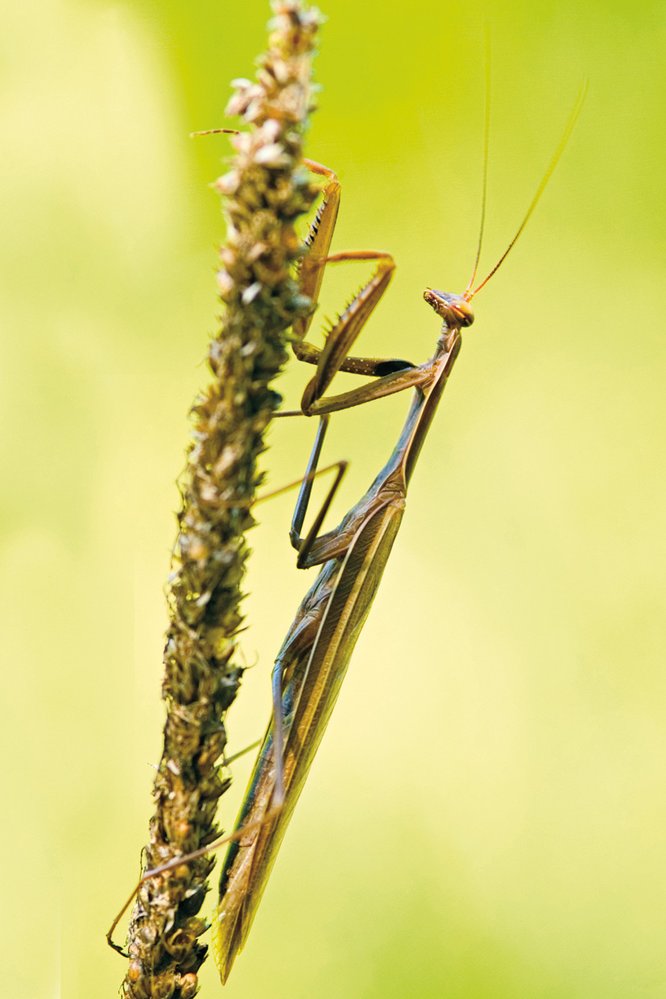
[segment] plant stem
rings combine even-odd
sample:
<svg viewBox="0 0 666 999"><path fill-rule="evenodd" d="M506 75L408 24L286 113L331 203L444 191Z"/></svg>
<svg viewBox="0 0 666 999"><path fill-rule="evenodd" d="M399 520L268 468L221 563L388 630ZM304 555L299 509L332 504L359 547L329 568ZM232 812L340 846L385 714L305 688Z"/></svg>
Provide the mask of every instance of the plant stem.
<svg viewBox="0 0 666 999"><path fill-rule="evenodd" d="M236 637L243 622L241 586L249 550L244 534L253 524L251 508L259 480L256 461L264 448L264 432L281 397L270 386L286 360L287 329L312 306L299 292L293 268L302 251L293 223L310 208L317 191L302 164L302 138L311 105L310 67L319 21L318 13L295 0L275 3L267 54L261 58L256 82L238 81L227 113L242 116L250 130L232 138L235 154L230 172L216 183L226 198L228 229L218 280L225 311L220 332L210 343L208 361L214 379L194 404L192 439L180 485L182 503L168 596L170 622L166 638L163 695L167 709L163 751L154 786L155 811L150 822L150 841L143 854L144 871L211 843L218 835L215 817L218 799L231 782L217 766L226 743L223 715L236 696L243 670L237 661ZM138 893L128 932L129 965L122 994L133 999L188 999L197 991L197 974L208 948L198 941L207 924L199 914L214 860L209 855L143 882Z"/></svg>

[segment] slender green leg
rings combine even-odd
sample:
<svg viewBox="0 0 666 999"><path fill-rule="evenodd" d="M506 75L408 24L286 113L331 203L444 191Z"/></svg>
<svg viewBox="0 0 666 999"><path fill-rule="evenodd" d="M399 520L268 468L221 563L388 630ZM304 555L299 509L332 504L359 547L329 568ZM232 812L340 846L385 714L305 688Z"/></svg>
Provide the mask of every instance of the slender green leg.
<svg viewBox="0 0 666 999"><path fill-rule="evenodd" d="M315 540L347 467L347 462L339 462L335 478L308 533L303 540L300 535L310 498L314 479L319 473L317 467L328 424L328 417L322 417L319 422L316 437L301 485L292 521L290 533L291 544L299 551L297 566L302 568ZM273 748L275 771L275 788L273 793L272 806L276 808L281 807L284 800L284 750L285 740L283 706L284 702L284 673L282 661L278 658L274 665L272 673L273 723Z"/></svg>
<svg viewBox="0 0 666 999"><path fill-rule="evenodd" d="M292 546L299 552L297 568L309 567L314 564L320 564L332 556L328 553L314 563L308 559L313 545L319 539L318 534L347 466L346 462L339 462L337 475L328 492L305 538L300 536L309 503L314 479L317 474L317 467L328 425L328 416L323 416L320 420L315 440L296 503L290 531L290 539Z"/></svg>

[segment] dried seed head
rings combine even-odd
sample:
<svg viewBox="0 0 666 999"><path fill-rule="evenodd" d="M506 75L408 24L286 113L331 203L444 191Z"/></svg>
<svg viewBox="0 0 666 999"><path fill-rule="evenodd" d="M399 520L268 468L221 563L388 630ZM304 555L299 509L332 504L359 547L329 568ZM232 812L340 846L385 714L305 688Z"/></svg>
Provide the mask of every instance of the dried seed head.
<svg viewBox="0 0 666 999"><path fill-rule="evenodd" d="M294 267L302 252L293 222L310 208L317 190L302 166L302 139L308 111L313 105L309 71L320 16L296 0L275 3L268 52L261 58L257 81L236 80L227 113L242 116L247 130L232 137L233 164L215 186L226 199L227 237L216 282L225 307L219 334L212 339L208 355L213 384L197 398L192 410L193 428L187 466L179 482L182 502L168 592L170 623L165 646L164 696L167 704L165 746L155 782L155 809L144 865L152 869L180 854L179 843L194 850L215 838L215 803L230 781L217 764L227 742L220 714L234 699L243 670L235 661L236 637L242 627L241 588L248 547L241 533L253 524L251 509L257 479L256 462L264 447L263 432L280 400L269 384L285 362L288 325L311 309L311 302L300 295ZM191 911L201 905L213 859L203 856L142 884L130 923L128 948L132 956L124 986L125 998L192 999L197 989L197 973L207 950L197 941L206 924Z"/></svg>

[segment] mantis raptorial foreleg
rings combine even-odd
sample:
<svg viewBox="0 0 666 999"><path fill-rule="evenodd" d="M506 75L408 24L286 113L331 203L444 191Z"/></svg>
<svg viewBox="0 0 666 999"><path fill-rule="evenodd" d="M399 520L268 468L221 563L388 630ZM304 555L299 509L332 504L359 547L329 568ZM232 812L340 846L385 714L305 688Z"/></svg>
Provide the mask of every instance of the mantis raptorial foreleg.
<svg viewBox="0 0 666 999"><path fill-rule="evenodd" d="M414 366L410 362L400 359L349 356L348 351L388 286L395 268L393 257L385 251L363 250L344 251L333 254L329 252L339 209L341 186L334 171L312 160L305 160L306 165L315 173L327 177L322 189L322 202L311 225L305 241L305 254L300 264L299 273L300 291L317 305L326 264L350 261L377 261L376 271L357 293L328 333L325 348L319 348L304 339L312 322L314 311L294 324L295 341L292 347L298 359L317 366L318 370L307 391L314 397L321 396L338 370L350 373L377 377L392 371ZM303 412L307 412L304 398Z"/></svg>
<svg viewBox="0 0 666 999"><path fill-rule="evenodd" d="M305 253L299 264L299 284L301 293L311 299L313 307L309 314L294 323L295 340L293 346L294 352L299 360L318 366L315 387L305 389L314 398L319 398L337 371L376 377L415 366L404 359L349 356L347 352L390 282L395 265L391 254L384 251L344 251L334 254L329 253L340 204L341 187L338 177L332 169L312 159L304 158L304 163L310 171L327 179L321 189L322 201L310 226L304 245ZM326 264L352 260L378 260L379 264L374 275L360 290L344 311L328 335L335 340L335 351L327 346L322 349L305 340L318 302ZM238 129L216 128L192 133L193 136L220 134L238 135ZM275 415L296 415L282 411ZM303 407L301 412L313 415Z"/></svg>

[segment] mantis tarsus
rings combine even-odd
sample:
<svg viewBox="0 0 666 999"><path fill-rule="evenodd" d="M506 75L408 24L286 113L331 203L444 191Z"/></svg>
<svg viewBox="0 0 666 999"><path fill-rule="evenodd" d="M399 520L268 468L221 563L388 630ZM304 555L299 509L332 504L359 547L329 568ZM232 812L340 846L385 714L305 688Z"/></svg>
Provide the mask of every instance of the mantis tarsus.
<svg viewBox="0 0 666 999"><path fill-rule="evenodd" d="M471 300L497 270L526 224L562 152L580 110L581 95L549 167L513 240L488 276L472 290L477 268L462 296L428 289L423 296L443 322L432 358L418 366L404 360L349 356L349 351L388 285L395 265L389 253L368 251L329 254L339 205L340 185L333 171L307 160L309 167L325 177L323 201L312 226L300 270L301 291L317 302L326 263L347 260L376 260L376 270L330 330L322 350L304 340L312 317L296 325L294 351L299 359L316 365L316 372L304 390L301 412L322 418L296 506L290 534L300 568L321 567L318 576L302 602L275 661L273 672L273 717L264 738L234 832L194 854L173 861L145 874L143 879L161 874L225 843L230 843L220 882L220 900L213 922L214 945L222 982L226 981L236 955L244 944L287 825L328 722L356 642L373 600L403 516L408 485L447 381L462 345L462 330L474 321ZM317 534L343 471L342 466L306 539L301 534L329 414L412 388L415 396L394 450L366 493L333 531ZM338 370L374 377L374 381L338 395L325 395Z"/></svg>

